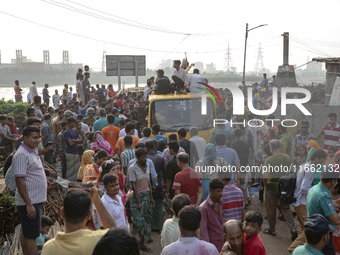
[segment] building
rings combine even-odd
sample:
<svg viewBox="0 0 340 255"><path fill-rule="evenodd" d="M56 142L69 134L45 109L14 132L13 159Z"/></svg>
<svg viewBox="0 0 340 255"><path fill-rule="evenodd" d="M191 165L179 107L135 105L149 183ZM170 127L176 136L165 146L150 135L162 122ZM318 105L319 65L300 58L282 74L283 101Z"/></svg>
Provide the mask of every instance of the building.
<svg viewBox="0 0 340 255"><path fill-rule="evenodd" d="M206 64L206 68L205 72L208 73L215 73L216 71L216 65L212 63L208 64Z"/></svg>
<svg viewBox="0 0 340 255"><path fill-rule="evenodd" d="M195 62L194 70L195 68L196 70L196 68L200 70L200 72L203 72L204 70L204 63L202 62Z"/></svg>

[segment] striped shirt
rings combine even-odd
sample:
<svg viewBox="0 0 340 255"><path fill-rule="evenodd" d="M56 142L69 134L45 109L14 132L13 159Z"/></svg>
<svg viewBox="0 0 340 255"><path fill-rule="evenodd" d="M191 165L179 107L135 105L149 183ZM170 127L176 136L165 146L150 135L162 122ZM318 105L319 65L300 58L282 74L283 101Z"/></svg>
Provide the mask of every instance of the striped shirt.
<svg viewBox="0 0 340 255"><path fill-rule="evenodd" d="M235 150L227 147L224 145L222 146L218 146L217 145L216 150L218 157L220 157L224 158L227 162L228 166L234 166L235 164L240 162L240 160Z"/></svg>
<svg viewBox="0 0 340 255"><path fill-rule="evenodd" d="M223 190L223 194L221 199L223 204L223 221L224 223L228 221L228 220L235 219L241 221L242 221L242 210L244 207L244 198L242 190L236 187L232 184L230 185L225 185L224 189Z"/></svg>
<svg viewBox="0 0 340 255"><path fill-rule="evenodd" d="M130 160L135 158L135 149L133 148L127 148L121 153L122 167L127 167L129 163Z"/></svg>
<svg viewBox="0 0 340 255"><path fill-rule="evenodd" d="M323 132L324 138L324 149L327 150L329 146L337 146L335 145L339 143L338 142L340 137L340 128L339 124L335 124L337 125L333 128L329 125L325 128Z"/></svg>
<svg viewBox="0 0 340 255"><path fill-rule="evenodd" d="M38 154L38 149L33 150L29 147L23 143L22 144L17 151L14 156L12 162L12 166L14 170L15 177L24 177L24 180L31 203L34 204L42 203L47 201L47 182L45 172ZM15 202L17 206L24 206L26 205L19 192L17 187L15 194Z"/></svg>

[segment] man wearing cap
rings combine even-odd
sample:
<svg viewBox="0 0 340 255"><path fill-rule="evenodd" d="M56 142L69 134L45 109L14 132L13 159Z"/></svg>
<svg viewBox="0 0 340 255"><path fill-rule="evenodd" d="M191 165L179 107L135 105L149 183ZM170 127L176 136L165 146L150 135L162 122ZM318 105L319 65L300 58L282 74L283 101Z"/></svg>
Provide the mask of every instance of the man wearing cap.
<svg viewBox="0 0 340 255"><path fill-rule="evenodd" d="M331 198L331 190L338 182L339 176L339 172L331 167L327 167L322 169L321 180L319 184L312 187L308 193L306 202L307 206L307 216L309 217L315 214L320 214L325 217L330 225L331 225L336 229L336 225L340 225L340 214L337 214L334 208ZM323 254L330 255L335 255L335 250L332 238L332 234L335 230L330 230L330 240L328 245L322 249ZM299 252L295 254L300 254Z"/></svg>
<svg viewBox="0 0 340 255"><path fill-rule="evenodd" d="M326 254L322 252L325 247L329 244L332 239L330 233L335 231L335 228L331 225L330 225L325 217L319 214L314 214L306 219L305 223L304 223L306 239L306 244L298 247L294 250L293 255L319 255ZM331 254L331 253L327 253L327 254Z"/></svg>
<svg viewBox="0 0 340 255"><path fill-rule="evenodd" d="M66 121L69 119L67 118L73 117L73 115L72 111L68 110L66 110L64 114L64 119L62 120Z"/></svg>
<svg viewBox="0 0 340 255"><path fill-rule="evenodd" d="M95 113L95 111L91 106L87 111L88 117L84 118L84 121L83 122L89 126L90 130L91 132L92 130L93 125L96 120L94 117Z"/></svg>

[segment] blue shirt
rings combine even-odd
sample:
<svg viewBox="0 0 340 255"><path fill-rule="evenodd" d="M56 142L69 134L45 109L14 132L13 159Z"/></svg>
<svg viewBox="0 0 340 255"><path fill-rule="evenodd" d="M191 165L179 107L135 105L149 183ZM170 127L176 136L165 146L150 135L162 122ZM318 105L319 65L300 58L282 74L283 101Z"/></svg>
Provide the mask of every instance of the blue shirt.
<svg viewBox="0 0 340 255"><path fill-rule="evenodd" d="M121 119L115 116L114 122L113 125L117 127L119 127L119 122Z"/></svg>
<svg viewBox="0 0 340 255"><path fill-rule="evenodd" d="M94 122L93 127L93 132L99 131L101 132L103 128L107 127L108 126L107 119L106 117L100 117L100 119L98 119L98 120Z"/></svg>
<svg viewBox="0 0 340 255"><path fill-rule="evenodd" d="M64 135L66 142L66 153L74 154L78 154L78 144L72 145L74 146L69 146L67 140L72 139L78 139L79 134L78 133L75 128L71 132L68 128L64 133Z"/></svg>
<svg viewBox="0 0 340 255"><path fill-rule="evenodd" d="M255 94L252 99L252 103L254 108L257 109L257 102L260 102L260 100Z"/></svg>
<svg viewBox="0 0 340 255"><path fill-rule="evenodd" d="M306 244L304 245L299 246L293 251L292 255L322 255L324 254L320 251Z"/></svg>
<svg viewBox="0 0 340 255"><path fill-rule="evenodd" d="M262 84L263 83L266 90L268 93L268 80L269 79L265 78L262 80Z"/></svg>
<svg viewBox="0 0 340 255"><path fill-rule="evenodd" d="M165 136L161 135L157 135L152 138L153 139L154 139L158 141L161 140L163 140L167 146L167 138Z"/></svg>

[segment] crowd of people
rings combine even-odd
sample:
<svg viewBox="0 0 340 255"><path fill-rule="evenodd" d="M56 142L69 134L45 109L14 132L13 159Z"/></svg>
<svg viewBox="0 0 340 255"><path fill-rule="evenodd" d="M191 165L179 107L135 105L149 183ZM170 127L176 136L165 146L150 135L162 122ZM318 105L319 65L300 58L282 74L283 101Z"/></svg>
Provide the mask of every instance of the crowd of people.
<svg viewBox="0 0 340 255"><path fill-rule="evenodd" d="M153 252L147 244L153 241L151 237L151 231L161 234L162 254L235 254L239 255L266 254L266 249L259 235L261 231L265 234L276 236L276 215L279 210L281 220L285 220L290 230L292 242L288 250L294 254L340 254L340 214L340 187L338 170L340 161L340 127L335 113L329 113L327 122L315 136L309 132L309 121L302 120L294 140L288 132L287 127L274 124L275 115L266 116L267 125L263 128L239 125L256 117L248 112L243 116L232 116L232 99L227 91L220 91L224 102L218 113L227 119L237 121L238 125L218 124L208 143L199 136L199 129L193 126L188 130L183 126L167 137L160 134L160 125L154 124L150 128L140 121L138 109L142 106L147 106L148 93L165 79L166 83L174 81L167 93L190 90L199 93L198 84L204 81L198 70L188 78L177 59L174 63L174 75L170 81L159 69L156 78L149 78L144 92L115 94L112 85L91 87L89 67L78 71L75 92L65 84L61 97L56 90L52 98L53 106L49 106L48 83L43 90L43 99L37 94L35 82L30 87L32 106L27 111L27 118L23 124L21 136L16 130L12 117L0 116L1 145L11 145L14 152L12 167L17 188L15 198L23 230L21 242L25 254L55 254L139 254L139 250ZM53 223L41 213L46 200L47 184L43 166L44 162L54 165L62 163L61 177L71 182L83 182L83 189L69 189L63 199L61 214L65 221L66 232L57 234L52 240L48 240L48 229ZM283 199L280 179L287 174L283 171L275 172L263 171L264 167L293 167L296 177L290 203ZM249 187L259 185L259 200L265 204L267 215L263 217L258 211L244 211L252 201L249 194ZM260 98L270 95L268 81L264 80L253 92L260 92ZM208 171L216 166L234 168L236 172ZM295 210L300 227L299 233L290 207L291 203ZM262 230L263 219L268 219L269 227ZM322 150L316 140L324 138ZM242 171L256 166L257 172ZM173 217L164 221L165 212ZM262 105L261 101L253 100L255 106ZM17 80L15 90L20 92ZM158 92L163 93L160 85Z"/></svg>

